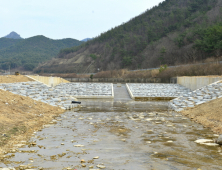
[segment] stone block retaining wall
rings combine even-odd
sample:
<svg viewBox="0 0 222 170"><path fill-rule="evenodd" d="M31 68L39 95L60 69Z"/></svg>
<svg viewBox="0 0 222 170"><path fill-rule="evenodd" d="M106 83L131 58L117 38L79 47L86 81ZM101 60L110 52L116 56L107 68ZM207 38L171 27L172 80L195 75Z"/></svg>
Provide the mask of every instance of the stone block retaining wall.
<svg viewBox="0 0 222 170"><path fill-rule="evenodd" d="M176 111L181 111L189 107L193 107L197 105L202 104L215 99L220 98L222 97L222 81L218 81L216 82L198 89L192 92L190 92L187 94L183 94L182 96L170 101L169 106L172 109Z"/></svg>
<svg viewBox="0 0 222 170"><path fill-rule="evenodd" d="M107 98L114 98L113 85L112 83L63 83L59 85L54 88L59 91L64 91L64 93L74 96L79 99L80 98L91 98L89 99L98 98L102 98L100 99Z"/></svg>
<svg viewBox="0 0 222 170"><path fill-rule="evenodd" d="M57 85L54 89L53 87L49 87L40 82L32 81L33 82L11 83L0 84L0 89L9 91L15 94L21 95L23 96L27 96L35 100L38 100L49 104L53 106L58 106L62 108L63 109L69 109L73 108L77 106L76 104L71 104L72 101L77 101L76 97L86 96L84 97L87 98L113 98L113 85L111 84L106 84L96 83L92 84L86 83L63 83L58 86Z"/></svg>
<svg viewBox="0 0 222 170"><path fill-rule="evenodd" d="M127 83L129 84L126 84L127 89L132 99L136 99L153 100L169 100L180 96L184 94L186 94L191 91L187 88L177 84L153 84L149 83L143 84L131 83Z"/></svg>

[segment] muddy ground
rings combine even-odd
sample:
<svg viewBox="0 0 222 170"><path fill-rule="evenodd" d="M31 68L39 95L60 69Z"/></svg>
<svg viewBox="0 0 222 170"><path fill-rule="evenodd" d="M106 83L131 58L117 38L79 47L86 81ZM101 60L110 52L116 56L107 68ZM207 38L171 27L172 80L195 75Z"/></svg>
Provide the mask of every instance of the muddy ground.
<svg viewBox="0 0 222 170"><path fill-rule="evenodd" d="M51 121L53 117L59 114L64 112L64 110L58 107L54 107L49 105L32 99L28 97L19 96L7 91L0 90L0 148L0 155L6 150L17 143L22 140L27 140L33 132L43 127L43 125ZM4 83L23 82L32 81L28 78L20 75L21 76L0 76L0 83Z"/></svg>

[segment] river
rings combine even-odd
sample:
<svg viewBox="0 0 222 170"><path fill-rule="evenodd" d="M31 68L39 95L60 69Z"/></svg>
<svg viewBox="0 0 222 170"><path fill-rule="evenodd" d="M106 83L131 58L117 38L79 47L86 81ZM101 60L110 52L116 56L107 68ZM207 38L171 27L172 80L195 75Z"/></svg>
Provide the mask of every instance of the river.
<svg viewBox="0 0 222 170"><path fill-rule="evenodd" d="M177 113L168 110L168 101L157 102L155 101L150 102L134 101L129 99L123 100L85 100L82 100L82 105L81 109L68 111L55 119L53 124L46 125L44 129L35 133L28 143L19 149L10 153L6 154L6 158L0 163L0 167L15 167L18 169L33 169L56 170L68 169L72 170L89 169L128 170L188 170L192 169L213 170L222 169L222 155L220 146L208 146L195 143L194 141L198 139L217 139L216 134L200 125Z"/></svg>

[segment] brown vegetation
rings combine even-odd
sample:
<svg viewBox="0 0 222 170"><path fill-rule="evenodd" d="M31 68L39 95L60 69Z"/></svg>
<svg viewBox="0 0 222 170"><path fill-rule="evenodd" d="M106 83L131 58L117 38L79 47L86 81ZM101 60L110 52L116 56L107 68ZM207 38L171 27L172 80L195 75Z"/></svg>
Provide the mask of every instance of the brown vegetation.
<svg viewBox="0 0 222 170"><path fill-rule="evenodd" d="M94 75L93 74L93 78L142 78L140 79L149 78L164 78L168 79L173 77L184 76L197 76L218 75L222 75L222 64L217 62L216 62L214 58L208 58L205 63L198 64L183 65L179 65L175 67L167 67L162 69L164 70L158 69L148 70L144 70L130 71L126 69L115 70L107 71L103 71L99 72ZM64 78L88 78L91 76L88 74L83 74L67 73L65 74L40 74L43 76L56 76Z"/></svg>
<svg viewBox="0 0 222 170"><path fill-rule="evenodd" d="M121 70L107 71L103 71L98 73L94 75L94 78L149 78L153 77L162 78L168 78L180 76L197 76L216 75L222 75L222 64L216 63L203 63L205 64L189 65L185 65L169 68L167 68L162 71L161 71L157 69L151 70L135 71Z"/></svg>
<svg viewBox="0 0 222 170"><path fill-rule="evenodd" d="M216 75L222 75L222 64L214 63L208 63L210 64L198 65L191 65L181 66L173 68L168 68L162 72L157 75L157 77L162 78L168 78L180 76L199 76Z"/></svg>

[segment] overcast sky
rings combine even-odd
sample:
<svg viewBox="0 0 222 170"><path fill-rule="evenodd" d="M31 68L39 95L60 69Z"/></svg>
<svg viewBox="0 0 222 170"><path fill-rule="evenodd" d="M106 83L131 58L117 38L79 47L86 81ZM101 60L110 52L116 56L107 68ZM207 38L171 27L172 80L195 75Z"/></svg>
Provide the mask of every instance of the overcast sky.
<svg viewBox="0 0 222 170"><path fill-rule="evenodd" d="M117 26L125 22L158 4L164 0L1 0L0 7L0 24L1 26L0 37L3 37L13 31L17 32L23 39L37 35L43 35L53 39L72 38L80 40L87 38L91 38L100 35L100 33L105 32L113 27Z"/></svg>

